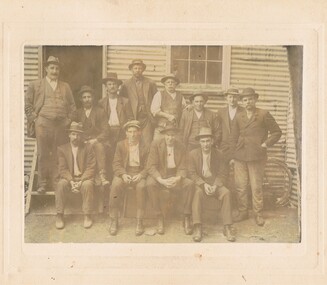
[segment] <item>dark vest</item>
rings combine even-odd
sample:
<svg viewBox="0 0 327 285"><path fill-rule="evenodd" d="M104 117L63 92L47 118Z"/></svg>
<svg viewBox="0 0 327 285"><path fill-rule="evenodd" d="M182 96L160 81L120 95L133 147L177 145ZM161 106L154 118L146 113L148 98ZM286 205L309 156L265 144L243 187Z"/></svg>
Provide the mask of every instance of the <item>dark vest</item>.
<svg viewBox="0 0 327 285"><path fill-rule="evenodd" d="M195 111L193 111L193 116L191 129L189 139L189 144L198 144L198 142L195 138L199 133L200 129L203 127L210 127L208 124L207 120L204 117L204 112L199 119L195 113Z"/></svg>

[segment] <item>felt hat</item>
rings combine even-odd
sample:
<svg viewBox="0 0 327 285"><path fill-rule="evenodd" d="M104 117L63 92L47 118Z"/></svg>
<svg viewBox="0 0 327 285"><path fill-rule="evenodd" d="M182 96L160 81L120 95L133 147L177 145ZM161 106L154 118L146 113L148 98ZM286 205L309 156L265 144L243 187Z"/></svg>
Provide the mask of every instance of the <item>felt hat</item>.
<svg viewBox="0 0 327 285"><path fill-rule="evenodd" d="M190 102L193 102L194 98L198 96L202 96L204 99L206 103L208 101L208 97L205 93L204 95L204 92L199 90L200 91L195 91L189 98Z"/></svg>
<svg viewBox="0 0 327 285"><path fill-rule="evenodd" d="M230 88L225 92L224 93L225 96L230 95L239 96L240 94L238 89L236 88Z"/></svg>
<svg viewBox="0 0 327 285"><path fill-rule="evenodd" d="M127 123L125 123L123 127L125 131L130 127L135 127L139 129L141 129L140 122L137 120L132 120L128 121Z"/></svg>
<svg viewBox="0 0 327 285"><path fill-rule="evenodd" d="M252 96L256 97L257 100L259 96L258 92L257 94L254 89L249 87L244 89L243 89L242 93L240 95L240 99L241 99L247 96Z"/></svg>
<svg viewBox="0 0 327 285"><path fill-rule="evenodd" d="M76 132L81 133L85 132L83 130L83 124L81 122L77 122L79 123L73 121L71 124L69 129L66 130L70 132Z"/></svg>
<svg viewBox="0 0 327 285"><path fill-rule="evenodd" d="M122 80L118 79L118 77L117 73L112 72L108 72L106 77L102 79L102 83L105 84L106 84L107 81L113 81L117 83L119 85L123 84L122 83Z"/></svg>
<svg viewBox="0 0 327 285"><path fill-rule="evenodd" d="M128 67L129 67L129 70L131 70L134 65L141 65L143 68L144 71L146 69L146 65L142 62L144 61L140 59L133 59L131 63L130 63Z"/></svg>
<svg viewBox="0 0 327 285"><path fill-rule="evenodd" d="M78 94L80 97L83 93L88 92L92 94L94 94L94 88L93 90L90 86L84 85L84 87L83 85L79 91L78 90Z"/></svg>
<svg viewBox="0 0 327 285"><path fill-rule="evenodd" d="M170 131L175 132L173 133L178 133L180 130L175 126L177 125L168 122L165 126L164 129L161 130L160 133L165 134Z"/></svg>
<svg viewBox="0 0 327 285"><path fill-rule="evenodd" d="M204 127L203 126L200 130L198 135L196 136L195 137L196 140L199 140L204 137L213 137L212 131L211 128Z"/></svg>
<svg viewBox="0 0 327 285"><path fill-rule="evenodd" d="M59 66L61 65L58 58L53 56L49 56L46 62L45 61L45 66L47 66L51 64L55 64Z"/></svg>
<svg viewBox="0 0 327 285"><path fill-rule="evenodd" d="M167 79L172 79L176 81L177 85L181 82L180 81L175 75L176 74L169 74L165 75L161 80L161 84L162 83L164 84Z"/></svg>

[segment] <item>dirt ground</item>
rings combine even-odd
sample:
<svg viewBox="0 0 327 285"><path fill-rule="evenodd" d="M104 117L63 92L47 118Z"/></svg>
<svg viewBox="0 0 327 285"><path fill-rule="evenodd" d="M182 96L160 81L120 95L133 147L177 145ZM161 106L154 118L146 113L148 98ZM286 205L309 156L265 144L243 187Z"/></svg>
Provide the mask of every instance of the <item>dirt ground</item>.
<svg viewBox="0 0 327 285"><path fill-rule="evenodd" d="M66 227L62 230L55 229L55 219L54 196L34 203L29 214L25 218L25 242L28 243L189 243L193 242L192 237L185 235L183 230L182 221L178 214L168 218L165 223L165 235L160 235L156 234L156 220L152 218L144 219L146 230L142 236L135 236L135 219L128 215L124 218L120 218L119 223L119 231L117 236L110 236L109 231L109 216L105 213L93 215L94 225L89 229L84 229L83 224L83 214L76 207L67 210L65 217ZM300 232L298 214L298 209L285 207L279 208L272 207L269 209L265 210L263 214L266 220L265 226L261 227L257 226L251 214L249 219L233 225L237 238L236 242L243 243L296 243L300 241ZM227 242L222 233L223 227L219 215L211 210L204 213L203 236L202 243L216 243Z"/></svg>

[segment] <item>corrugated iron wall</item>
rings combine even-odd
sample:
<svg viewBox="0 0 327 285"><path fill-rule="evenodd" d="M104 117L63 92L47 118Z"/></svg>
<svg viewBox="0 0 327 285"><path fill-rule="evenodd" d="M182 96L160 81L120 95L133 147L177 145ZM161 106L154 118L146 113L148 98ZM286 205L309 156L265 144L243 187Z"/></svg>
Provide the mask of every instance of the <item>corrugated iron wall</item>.
<svg viewBox="0 0 327 285"><path fill-rule="evenodd" d="M41 47L37 46L25 46L24 49L24 92L25 92L30 82L39 78L41 73L40 66L41 64L39 56L41 52ZM31 166L35 144L35 139L27 138L26 135L26 117L25 119L25 133L24 166L24 173L29 174L31 170Z"/></svg>

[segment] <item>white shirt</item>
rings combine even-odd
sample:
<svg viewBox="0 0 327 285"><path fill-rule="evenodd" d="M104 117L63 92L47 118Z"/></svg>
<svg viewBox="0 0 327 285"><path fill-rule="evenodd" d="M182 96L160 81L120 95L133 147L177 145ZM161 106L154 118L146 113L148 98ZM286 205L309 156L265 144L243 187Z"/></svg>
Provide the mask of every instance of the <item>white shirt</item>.
<svg viewBox="0 0 327 285"><path fill-rule="evenodd" d="M174 147L167 146L167 168L176 168L175 160L174 159Z"/></svg>
<svg viewBox="0 0 327 285"><path fill-rule="evenodd" d="M151 104L151 112L153 115L154 117L160 110L161 112L161 108L162 96L160 91L158 91L154 96L154 97ZM177 96L176 92L172 93L171 93L166 90L167 93L171 96L174 101L176 97ZM183 96L182 99L182 105L184 109L187 105L185 100Z"/></svg>
<svg viewBox="0 0 327 285"><path fill-rule="evenodd" d="M74 162L73 168L74 176L80 176L81 174L81 173L78 166L77 161L77 155L78 147L71 144L73 156L73 164Z"/></svg>
<svg viewBox="0 0 327 285"><path fill-rule="evenodd" d="M200 112L195 110L194 108L194 111L198 119L202 116L203 112L203 111Z"/></svg>
<svg viewBox="0 0 327 285"><path fill-rule="evenodd" d="M84 107L85 114L87 118L89 118L92 108L89 109L85 109Z"/></svg>
<svg viewBox="0 0 327 285"><path fill-rule="evenodd" d="M129 166L140 166L139 148L139 144L135 145L129 145Z"/></svg>
<svg viewBox="0 0 327 285"><path fill-rule="evenodd" d="M236 115L237 107L233 108L229 106L229 116L231 120L233 120L235 116Z"/></svg>
<svg viewBox="0 0 327 285"><path fill-rule="evenodd" d="M51 80L50 78L46 76L46 79L54 91L57 87L58 81L59 80Z"/></svg>
<svg viewBox="0 0 327 285"><path fill-rule="evenodd" d="M210 172L210 167L211 153L206 154L202 152L203 160L202 173L203 177L208 178L206 177L211 177L212 175L211 170Z"/></svg>
<svg viewBox="0 0 327 285"><path fill-rule="evenodd" d="M118 102L117 98L111 99L110 97L109 99L109 103L111 112L110 113L110 117L108 123L111 126L118 126L120 125L117 112L117 102Z"/></svg>

